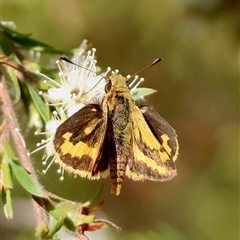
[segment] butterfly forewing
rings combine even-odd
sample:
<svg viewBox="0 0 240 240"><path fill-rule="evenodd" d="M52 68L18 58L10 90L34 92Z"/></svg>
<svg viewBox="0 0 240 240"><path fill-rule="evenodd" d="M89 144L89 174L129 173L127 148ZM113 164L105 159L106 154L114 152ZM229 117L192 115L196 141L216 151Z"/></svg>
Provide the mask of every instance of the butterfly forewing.
<svg viewBox="0 0 240 240"><path fill-rule="evenodd" d="M93 179L97 179L101 177L106 177L109 175L107 151L107 140L105 136L107 128L107 118L104 114L102 109L99 105L89 104L74 114L58 127L54 139L54 149L57 160L62 165L68 170L78 174L83 177L87 177Z"/></svg>

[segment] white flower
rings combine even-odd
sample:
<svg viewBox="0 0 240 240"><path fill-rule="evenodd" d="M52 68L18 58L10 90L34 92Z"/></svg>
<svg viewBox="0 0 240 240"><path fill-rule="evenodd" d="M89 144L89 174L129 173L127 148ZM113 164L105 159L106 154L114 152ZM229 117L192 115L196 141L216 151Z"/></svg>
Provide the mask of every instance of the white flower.
<svg viewBox="0 0 240 240"><path fill-rule="evenodd" d="M48 98L52 105L60 105L62 109L66 112L67 117L69 117L87 104L92 103L101 104L105 93L104 88L106 84L105 77L109 71L109 69L103 74L98 74L100 69L96 65L95 55L96 49L93 48L92 50L87 52L87 55L85 54L86 44L85 40L72 60L76 65L64 62L63 69L62 68L59 61L57 61L58 66L60 71L59 74L61 82L57 84L54 80L55 87L51 87L48 91Z"/></svg>
<svg viewBox="0 0 240 240"><path fill-rule="evenodd" d="M63 120L59 118L58 112L57 111L53 111L51 120L47 122L45 127L46 131L44 132L40 132L36 131L35 134L36 135L42 135L47 136L47 139L43 139L38 143L37 144L37 148L33 151L30 153L32 154L40 150L44 149L45 151L45 155L43 163L43 165L47 165L46 170L45 168L42 172L45 174L52 164L57 161L54 155L53 148L52 146L55 133L57 129L63 122ZM59 180L63 180L64 178L63 176L64 170L60 165L59 168L57 171L58 173L62 173L62 175ZM49 161L50 159L50 163Z"/></svg>
<svg viewBox="0 0 240 240"><path fill-rule="evenodd" d="M16 29L16 26L14 22L12 21L0 21L0 24L7 27L14 29Z"/></svg>

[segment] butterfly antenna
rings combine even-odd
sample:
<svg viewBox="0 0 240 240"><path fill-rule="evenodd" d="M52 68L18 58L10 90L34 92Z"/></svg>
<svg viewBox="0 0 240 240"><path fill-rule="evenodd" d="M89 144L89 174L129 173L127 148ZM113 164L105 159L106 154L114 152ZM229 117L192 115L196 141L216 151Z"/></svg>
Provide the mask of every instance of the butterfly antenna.
<svg viewBox="0 0 240 240"><path fill-rule="evenodd" d="M96 73L96 72L86 67L84 67L73 62L69 59L66 57L60 57L60 60L62 60L69 63L79 67L87 70L91 72ZM102 79L106 77L107 76L105 76L101 74L98 74L103 77L89 90L89 91L84 94L87 94L88 93L97 86Z"/></svg>
<svg viewBox="0 0 240 240"><path fill-rule="evenodd" d="M73 62L69 59L66 57L60 57L59 61L60 60L62 60L69 63L84 69L88 70L88 71L96 73L96 72L86 67L84 67Z"/></svg>
<svg viewBox="0 0 240 240"><path fill-rule="evenodd" d="M163 61L163 59L161 58L157 58L157 59L153 61L150 65L144 67L129 77L130 78L131 78L137 75L141 72L149 68L150 67L154 66L155 65L161 61Z"/></svg>

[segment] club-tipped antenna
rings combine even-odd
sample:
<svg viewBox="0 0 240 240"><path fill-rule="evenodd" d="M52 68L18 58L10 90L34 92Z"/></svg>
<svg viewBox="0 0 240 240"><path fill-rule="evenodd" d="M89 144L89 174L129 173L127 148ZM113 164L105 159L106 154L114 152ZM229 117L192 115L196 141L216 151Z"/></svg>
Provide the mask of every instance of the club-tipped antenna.
<svg viewBox="0 0 240 240"><path fill-rule="evenodd" d="M144 67L135 73L130 76L129 78L131 78L137 75L141 72L155 65L161 61L163 61L163 59L162 58L158 58L151 63L151 64Z"/></svg>
<svg viewBox="0 0 240 240"><path fill-rule="evenodd" d="M60 57L59 61L60 60L62 60L69 63L84 69L94 73L96 73L96 72L86 67L84 67L75 63L66 57ZM86 94L88 93L97 86L102 79L106 77L107 76L105 76L101 74L98 74L103 77L90 89L90 90L85 93Z"/></svg>
<svg viewBox="0 0 240 240"><path fill-rule="evenodd" d="M84 69L88 70L88 71L96 73L96 72L86 67L84 67L75 63L66 57L60 57L59 61L60 60L62 60L69 63Z"/></svg>

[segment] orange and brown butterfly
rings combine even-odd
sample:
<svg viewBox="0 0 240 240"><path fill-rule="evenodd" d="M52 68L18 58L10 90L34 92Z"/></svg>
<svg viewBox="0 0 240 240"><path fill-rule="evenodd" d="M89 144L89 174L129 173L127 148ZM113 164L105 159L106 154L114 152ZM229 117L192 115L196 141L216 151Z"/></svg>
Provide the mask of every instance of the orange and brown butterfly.
<svg viewBox="0 0 240 240"><path fill-rule="evenodd" d="M166 181L172 179L177 173L175 165L175 161L178 155L178 145L177 136L174 129L152 108L148 106L141 100L135 101L131 94L127 83L127 79L119 74L115 74L110 76L105 88L106 93L101 105L97 104L88 104L70 117L57 128L53 142L53 146L56 158L60 165L66 169L79 175L91 179L98 179L110 176L111 180L111 193L118 195L120 194L124 178L126 176L136 181L150 180L155 181ZM155 64L162 59L157 59L151 65Z"/></svg>

